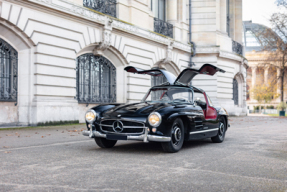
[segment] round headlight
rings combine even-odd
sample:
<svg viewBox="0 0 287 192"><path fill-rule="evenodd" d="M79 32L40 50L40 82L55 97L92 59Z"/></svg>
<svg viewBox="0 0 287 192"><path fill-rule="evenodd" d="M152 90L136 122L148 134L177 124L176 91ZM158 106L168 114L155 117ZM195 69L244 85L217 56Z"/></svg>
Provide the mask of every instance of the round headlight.
<svg viewBox="0 0 287 192"><path fill-rule="evenodd" d="M90 110L86 112L85 117L86 121L89 123L91 123L95 121L97 113L96 115L96 112L94 110Z"/></svg>
<svg viewBox="0 0 287 192"><path fill-rule="evenodd" d="M148 121L151 126L156 127L160 125L162 119L160 114L156 112L154 112L150 114L148 118Z"/></svg>

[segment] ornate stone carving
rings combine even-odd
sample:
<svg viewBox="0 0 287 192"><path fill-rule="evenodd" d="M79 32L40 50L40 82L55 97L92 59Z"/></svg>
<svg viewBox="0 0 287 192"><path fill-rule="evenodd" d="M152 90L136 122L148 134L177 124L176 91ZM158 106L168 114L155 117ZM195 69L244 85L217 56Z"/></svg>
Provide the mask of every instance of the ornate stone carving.
<svg viewBox="0 0 287 192"><path fill-rule="evenodd" d="M103 29L101 42L99 42L99 44L95 47L94 52L93 50L94 55L103 55L103 53L102 52L109 48L109 47L111 44L111 36L112 26L113 20L109 19L111 18L106 17L105 24L105 25Z"/></svg>
<svg viewBox="0 0 287 192"><path fill-rule="evenodd" d="M170 41L168 44L167 48L166 49L166 56L162 63L168 63L172 61L172 51L174 43L174 41Z"/></svg>

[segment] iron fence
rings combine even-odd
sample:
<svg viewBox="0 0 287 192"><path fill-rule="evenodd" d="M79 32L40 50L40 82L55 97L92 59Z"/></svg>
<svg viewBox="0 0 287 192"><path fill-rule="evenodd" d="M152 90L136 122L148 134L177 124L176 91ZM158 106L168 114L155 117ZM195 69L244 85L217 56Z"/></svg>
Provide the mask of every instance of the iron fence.
<svg viewBox="0 0 287 192"><path fill-rule="evenodd" d="M173 38L173 25L169 23L164 21L157 18L154 18L154 31L157 33Z"/></svg>
<svg viewBox="0 0 287 192"><path fill-rule="evenodd" d="M239 43L233 40L232 41L232 51L240 55L243 55L243 46Z"/></svg>

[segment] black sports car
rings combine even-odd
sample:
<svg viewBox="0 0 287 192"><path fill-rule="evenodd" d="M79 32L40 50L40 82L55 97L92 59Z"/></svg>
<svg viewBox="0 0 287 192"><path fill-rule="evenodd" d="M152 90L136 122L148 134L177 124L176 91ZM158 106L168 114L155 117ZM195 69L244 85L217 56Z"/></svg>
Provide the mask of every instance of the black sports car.
<svg viewBox="0 0 287 192"><path fill-rule="evenodd" d="M218 107L214 107L208 95L202 90L193 86L189 86L190 81L198 74L214 75L217 72L226 72L221 69L209 64L204 64L199 70L188 68L182 71L177 78L168 71L161 69L142 70L131 66L124 68L127 72L157 76L164 75L167 81L165 84L152 87L144 97L140 103L128 104L122 104L112 103L99 105L87 111L86 118L87 130L83 131L83 135L88 136L95 139L96 143L103 148L109 148L114 146L118 140L137 140L147 142L151 141L156 142L160 142L164 151L169 152L176 152L181 149L184 141L211 138L213 142L219 143L223 142L228 126L228 115L225 109Z"/></svg>

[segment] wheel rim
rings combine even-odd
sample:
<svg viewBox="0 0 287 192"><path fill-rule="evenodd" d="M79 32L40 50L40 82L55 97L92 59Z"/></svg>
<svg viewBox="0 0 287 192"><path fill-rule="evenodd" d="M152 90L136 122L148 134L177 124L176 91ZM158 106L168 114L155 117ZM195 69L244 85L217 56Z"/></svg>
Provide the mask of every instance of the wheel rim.
<svg viewBox="0 0 287 192"><path fill-rule="evenodd" d="M221 140L222 138L223 140L225 128L224 123L220 122L219 130L218 134Z"/></svg>
<svg viewBox="0 0 287 192"><path fill-rule="evenodd" d="M181 140L182 134L181 129L177 124L175 125L174 125L172 133L172 141L173 145L177 146Z"/></svg>

